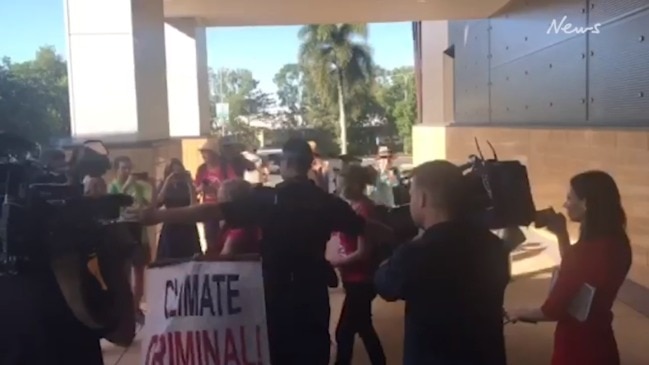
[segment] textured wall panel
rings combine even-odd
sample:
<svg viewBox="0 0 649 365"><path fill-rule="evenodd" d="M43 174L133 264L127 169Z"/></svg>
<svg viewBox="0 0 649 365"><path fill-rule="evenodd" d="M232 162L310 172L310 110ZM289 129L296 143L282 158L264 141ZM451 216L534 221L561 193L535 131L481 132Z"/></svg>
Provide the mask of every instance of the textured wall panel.
<svg viewBox="0 0 649 365"><path fill-rule="evenodd" d="M574 27L585 27L587 20L587 5L586 0L564 0L526 1L520 0L512 5L508 12L491 20L491 39L492 67L498 66L530 54L575 36ZM555 31L556 28L550 28L554 20L556 27L566 30Z"/></svg>
<svg viewBox="0 0 649 365"><path fill-rule="evenodd" d="M614 19L637 11L641 9L649 8L649 1L645 0L590 0L589 19L589 25L593 25L599 23L605 23Z"/></svg>
<svg viewBox="0 0 649 365"><path fill-rule="evenodd" d="M541 123L545 122L560 123L584 122L586 118L586 40L585 36L576 37L510 63L492 68L491 81L491 113L493 122L526 122Z"/></svg>
<svg viewBox="0 0 649 365"><path fill-rule="evenodd" d="M649 121L649 10L631 17L603 26L600 34L590 34L590 65L588 70L591 102L589 112L590 120L597 122L626 122Z"/></svg>
<svg viewBox="0 0 649 365"><path fill-rule="evenodd" d="M489 122L489 61L488 57L489 47L488 29L489 25L489 20L458 22L456 29L452 35L452 43L455 47L455 121L462 122Z"/></svg>

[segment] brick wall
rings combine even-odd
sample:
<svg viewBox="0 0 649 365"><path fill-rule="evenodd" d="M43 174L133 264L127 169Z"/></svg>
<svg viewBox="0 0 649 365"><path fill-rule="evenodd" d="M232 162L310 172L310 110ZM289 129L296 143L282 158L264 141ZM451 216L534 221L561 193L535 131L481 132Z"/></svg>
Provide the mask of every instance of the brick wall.
<svg viewBox="0 0 649 365"><path fill-rule="evenodd" d="M649 130L611 130L578 128L574 129L537 129L454 126L447 128L446 147L447 158L454 162L466 161L467 156L475 152L474 136L482 141L482 150L486 157L490 152L485 140L488 140L495 146L499 159L520 159L527 165L537 209L551 206L561 209L568 187L569 180L574 174L590 169L600 169L611 173L618 183L628 218L628 227L634 250L634 268L631 277L649 287L649 214ZM575 227L571 226L571 233L575 233Z"/></svg>

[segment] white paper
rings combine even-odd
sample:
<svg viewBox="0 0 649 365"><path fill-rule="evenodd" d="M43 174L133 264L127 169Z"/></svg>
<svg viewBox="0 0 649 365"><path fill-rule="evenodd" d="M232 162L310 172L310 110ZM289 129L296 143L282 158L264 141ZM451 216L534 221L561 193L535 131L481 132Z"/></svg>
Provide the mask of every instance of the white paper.
<svg viewBox="0 0 649 365"><path fill-rule="evenodd" d="M261 267L261 262L189 262L147 270L146 286L147 310L146 321L143 331L141 365L201 364L205 365L230 364L247 364L270 365L267 336L264 294Z"/></svg>
<svg viewBox="0 0 649 365"><path fill-rule="evenodd" d="M593 299L596 291L595 287L585 282L579 289L569 306L568 312L572 317L581 322L583 322L587 320L592 304ZM555 269L553 273L550 286L551 291L554 287L559 274L559 269Z"/></svg>

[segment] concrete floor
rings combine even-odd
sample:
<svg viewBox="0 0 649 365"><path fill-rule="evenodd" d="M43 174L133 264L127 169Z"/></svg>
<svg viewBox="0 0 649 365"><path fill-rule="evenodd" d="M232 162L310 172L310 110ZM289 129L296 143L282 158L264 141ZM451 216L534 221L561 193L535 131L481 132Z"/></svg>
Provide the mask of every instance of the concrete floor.
<svg viewBox="0 0 649 365"><path fill-rule="evenodd" d="M548 365L550 361L554 325L550 324L531 325L518 324L506 326L507 345L510 365ZM617 303L614 309L616 316L614 325L622 358L622 365L649 365L649 353L646 349L646 335L649 331L649 319L634 311L623 304ZM387 303L377 299L374 304L375 324L384 345L388 359L388 364L401 364L403 330L403 304ZM531 277L517 279L510 286L507 293L507 306L514 307L538 304L543 300L547 292L549 284L549 274L539 274ZM105 346L105 365L139 365L140 342L136 342L117 363L118 358L124 350L109 345ZM339 313L342 294L339 290L332 293L332 329ZM361 344L357 341L354 365L370 365L367 357Z"/></svg>
<svg viewBox="0 0 649 365"><path fill-rule="evenodd" d="M508 288L506 295L506 308L512 308L540 305L548 293L551 272L560 260L556 243L549 240L548 236L532 230L523 230L528 240L512 253L512 272L514 279ZM509 365L549 365L552 349L554 324L531 325L527 324L516 324L506 326L506 336ZM623 365L649 365L649 353L645 334L649 333L649 319L618 301L614 308L615 316L614 326ZM388 360L389 365L401 365L403 330L403 303L388 303L378 299L374 303L374 323L383 343ZM104 347L105 365L136 365L140 363L140 344L138 340L127 350L107 344ZM331 292L332 314L332 334L338 317L343 296L339 289ZM369 361L360 341L357 340L354 365L369 365Z"/></svg>

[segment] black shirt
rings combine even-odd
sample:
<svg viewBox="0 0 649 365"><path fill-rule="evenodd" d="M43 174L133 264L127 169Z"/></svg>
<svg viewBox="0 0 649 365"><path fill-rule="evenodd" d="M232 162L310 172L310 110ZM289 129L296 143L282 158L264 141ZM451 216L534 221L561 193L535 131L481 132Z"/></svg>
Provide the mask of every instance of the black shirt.
<svg viewBox="0 0 649 365"><path fill-rule="evenodd" d="M404 365L506 365L503 329L503 305L505 288L509 281L508 254L501 240L484 227L463 222L444 222L429 228L420 238L400 246L387 263L380 267L376 274L375 282L379 295L388 300L406 300L404 348Z"/></svg>
<svg viewBox="0 0 649 365"><path fill-rule="evenodd" d="M274 187L257 187L248 201L222 204L224 217L230 227L249 225L258 225L262 232L261 256L267 285L280 288L288 283L303 284L307 285L326 282L327 274L327 264L324 257L326 246L333 232L344 232L352 235L359 234L364 229L364 222L344 200L327 193L306 178L283 182Z"/></svg>

